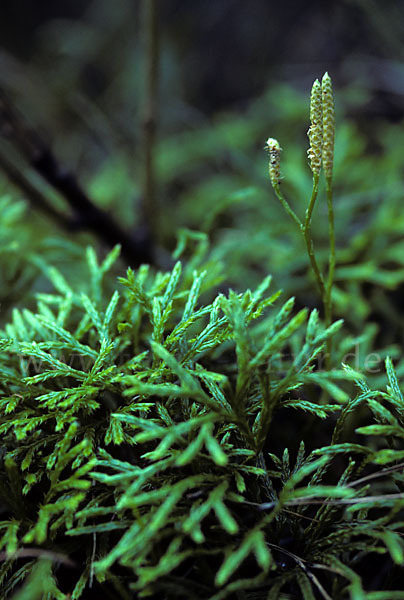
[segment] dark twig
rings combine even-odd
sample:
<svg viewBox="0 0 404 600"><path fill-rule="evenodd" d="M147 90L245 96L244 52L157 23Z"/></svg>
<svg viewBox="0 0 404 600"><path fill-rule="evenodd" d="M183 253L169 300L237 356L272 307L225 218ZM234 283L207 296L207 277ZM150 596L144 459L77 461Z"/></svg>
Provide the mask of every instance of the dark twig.
<svg viewBox="0 0 404 600"><path fill-rule="evenodd" d="M151 253L146 242L142 244L135 240L116 223L112 217L94 204L80 186L73 174L61 168L49 149L43 148L41 153L30 162L38 173L64 197L73 210L76 217L75 225L76 229L87 229L93 232L109 245L121 244L122 254L128 262L134 266L146 262L151 262Z"/></svg>
<svg viewBox="0 0 404 600"><path fill-rule="evenodd" d="M74 217L63 226L75 230L88 229L110 246L120 244L122 255L130 265L135 266L145 262L153 262L150 240L146 232L143 240L137 239L121 228L111 215L105 212L92 202L87 194L81 187L75 176L60 165L51 150L35 132L27 128L22 119L10 105L4 94L0 91L0 116L2 133L13 142L24 157L34 169L45 181L61 194L73 211ZM50 214L60 222L62 216L45 202L41 195L13 165L3 157L0 165L14 183L26 192L31 200L44 210Z"/></svg>
<svg viewBox="0 0 404 600"><path fill-rule="evenodd" d="M4 154L0 150L0 168L6 175L9 181L25 193L30 200L41 210L55 220L61 228L68 230L72 229L72 223L66 215L61 213L50 204L44 196L14 164L8 160Z"/></svg>

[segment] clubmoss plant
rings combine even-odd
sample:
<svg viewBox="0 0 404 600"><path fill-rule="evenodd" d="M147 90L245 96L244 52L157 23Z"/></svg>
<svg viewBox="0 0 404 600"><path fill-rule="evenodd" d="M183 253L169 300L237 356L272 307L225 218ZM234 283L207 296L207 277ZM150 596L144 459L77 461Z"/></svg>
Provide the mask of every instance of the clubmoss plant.
<svg viewBox="0 0 404 600"><path fill-rule="evenodd" d="M335 130L334 103L331 79L329 75L325 73L320 84L317 78L313 84L310 99L310 126L308 132L310 145L308 151L309 165L313 175L313 187L304 222L303 223L291 208L280 188L280 164L277 160L276 175L271 174L271 164L275 159L276 152L273 148L279 148L279 143L274 139L270 138L267 143L267 147L270 153L270 178L274 191L287 212L299 226L304 238L311 266L324 308L325 322L329 325L332 319L332 300L331 296L334 277L335 263L335 242L334 221L332 197L332 180ZM330 243L328 273L327 280L322 274L315 255L314 246L310 231L312 216L314 208L318 195L321 166L323 167L326 183L326 193L329 227L329 239ZM331 343L329 343L327 350L328 364L331 354Z"/></svg>
<svg viewBox="0 0 404 600"><path fill-rule="evenodd" d="M404 399L392 360L386 359L388 386L382 390L374 389L363 375L344 365L322 370L320 361L331 339L335 340L333 352L340 352L342 322L321 321L317 308L295 310L294 298L282 298L280 290L269 291L272 278L268 277L254 290L217 292L218 273L208 255L206 235L182 230L172 270L155 272L145 264L135 271L129 268L115 286L109 274L120 252L117 246L100 263L92 247L86 253L89 284L85 291L71 286L61 271L43 261L38 264L54 289L36 293L36 306L15 309L1 331L0 350L1 415L0 428L1 463L0 584L2 598L16 600L132 599L265 600L291 598L338 600L391 600L403 598L404 528L403 461ZM271 180L285 207L289 207L280 191L279 144L269 139ZM295 214L305 240L310 242L311 210L316 198L319 173L313 170L313 196L303 225ZM318 164L319 151L314 116L311 124L312 164ZM322 161L324 168L324 97L322 93L323 136ZM189 241L197 244L194 251L188 250ZM318 81L315 90L318 114ZM188 251L189 260L179 260Z"/></svg>

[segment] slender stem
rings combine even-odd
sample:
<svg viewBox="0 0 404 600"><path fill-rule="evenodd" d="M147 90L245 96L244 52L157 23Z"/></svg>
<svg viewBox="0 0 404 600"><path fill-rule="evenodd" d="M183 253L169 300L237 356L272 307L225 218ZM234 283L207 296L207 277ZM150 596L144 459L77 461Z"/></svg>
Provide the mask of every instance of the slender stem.
<svg viewBox="0 0 404 600"><path fill-rule="evenodd" d="M335 252L335 240L334 217L333 204L332 199L333 195L332 182L331 178L327 178L326 183L326 190L328 214L330 250L328 276L327 282L326 311L328 319L327 324L330 324L332 308L331 295L334 278L335 264L336 259Z"/></svg>
<svg viewBox="0 0 404 600"><path fill-rule="evenodd" d="M296 214L292 209L287 201L283 195L280 189L279 185L273 185L273 188L275 192L276 196L277 196L288 215L295 221L301 230L303 226L302 223L299 218Z"/></svg>
<svg viewBox="0 0 404 600"><path fill-rule="evenodd" d="M313 241L310 232L310 227L312 215L318 194L319 182L319 175L313 175L313 186L310 201L306 212L305 223L300 227L305 241L311 265L323 303L325 303L326 291L322 275L315 257Z"/></svg>
<svg viewBox="0 0 404 600"><path fill-rule="evenodd" d="M158 229L158 213L156 201L155 170L155 143L157 104L158 81L158 33L156 0L143 0L143 21L145 66L145 89L143 115L144 170L143 189L143 210L145 219L151 238L155 240Z"/></svg>
<svg viewBox="0 0 404 600"><path fill-rule="evenodd" d="M310 231L303 228L302 231L304 238L311 265L316 281L319 291L321 297L324 304L325 296L325 288L323 278L318 265L316 258L315 259L314 247L312 239L310 236Z"/></svg>
<svg viewBox="0 0 404 600"><path fill-rule="evenodd" d="M309 229L311 221L311 219L314 207L318 194L319 180L319 176L314 174L313 177L313 183L312 194L310 200L309 205L306 211L305 228Z"/></svg>
<svg viewBox="0 0 404 600"><path fill-rule="evenodd" d="M335 251L335 232L334 223L333 198L332 177L326 177L326 191L328 214L329 236L330 249L328 274L326 287L325 306L325 322L327 327L331 324L332 316L332 300L331 296L334 279L335 265L336 260ZM332 347L332 341L330 337L327 341L327 365L329 365Z"/></svg>

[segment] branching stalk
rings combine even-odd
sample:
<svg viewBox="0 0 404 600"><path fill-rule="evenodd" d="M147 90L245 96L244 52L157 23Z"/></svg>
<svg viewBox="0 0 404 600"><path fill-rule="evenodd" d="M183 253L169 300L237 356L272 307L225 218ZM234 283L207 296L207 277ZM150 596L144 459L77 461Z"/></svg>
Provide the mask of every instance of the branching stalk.
<svg viewBox="0 0 404 600"><path fill-rule="evenodd" d="M313 187L309 205L306 211L305 224L300 226L305 242L311 266L323 303L325 302L326 292L322 275L315 256L313 241L310 232L311 219L318 193L319 181L319 175L315 174L313 176Z"/></svg>
<svg viewBox="0 0 404 600"><path fill-rule="evenodd" d="M322 301L325 302L326 292L323 278L315 256L313 241L310 234L310 226L311 218L318 192L319 177L313 179L313 189L306 215L305 222L303 223L290 206L280 189L279 184L273 184L273 188L278 199L289 216L294 220L302 234L305 242L311 266Z"/></svg>

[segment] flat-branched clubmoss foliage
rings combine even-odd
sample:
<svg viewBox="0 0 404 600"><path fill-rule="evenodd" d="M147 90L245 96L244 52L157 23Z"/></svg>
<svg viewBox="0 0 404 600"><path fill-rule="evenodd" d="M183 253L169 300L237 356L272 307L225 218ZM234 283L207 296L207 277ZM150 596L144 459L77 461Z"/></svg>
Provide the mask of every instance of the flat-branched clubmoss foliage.
<svg viewBox="0 0 404 600"><path fill-rule="evenodd" d="M113 251L100 266L91 250L87 251L93 286L91 296L77 294L54 268L47 270L57 290L51 294L39 294L37 312L15 310L3 333L1 369L2 537L1 589L3 598L86 599L92 591L105 597L208 598L217 600L228 597L279 598L282 589L289 590L290 597L373 599L403 597L390 591L365 591L369 585L359 575L370 553L390 554L392 563L402 565L404 547L398 515L403 504L397 463L404 455L394 444L404 436L404 403L391 362L387 363L390 388L385 392L373 391L358 377L358 393L350 399L340 385L357 377L351 370L321 371L313 368L327 340L342 326L339 321L324 331L316 312L303 309L292 317L293 299L279 304L279 292L268 295L269 278L254 292L219 294L211 304L199 305L198 296L207 288L205 273L182 273L179 261L170 273L151 275L146 267L128 273L110 299L103 298L102 279L118 253ZM286 441L281 453L272 440L280 440L271 424L292 410L317 417L320 429L330 419L334 425L328 444L306 453L303 441L291 465ZM377 436L377 444L346 441L346 418L361 405L368 406L376 423L357 429L358 435ZM319 403L320 387L331 400ZM364 476L366 465L373 476ZM24 581L26 587L13 592Z"/></svg>
<svg viewBox="0 0 404 600"><path fill-rule="evenodd" d="M373 390L365 378L348 367L324 370L323 353L333 338L333 366L348 348L340 338L342 320L323 326L316 309L295 311L293 298L280 300L280 292L269 292L269 277L255 291L216 293L218 269L213 260L202 265L207 238L199 233L182 231L177 257L191 237L198 245L192 258L167 273L153 273L145 266L121 279L114 292L108 272L120 253L116 247L100 265L92 248L87 251L89 282L87 295L69 284L60 271L43 261L35 261L53 284L53 293L38 293L36 310L15 310L1 335L0 508L0 580L1 598L16 600L72 600L98 598L210 599L275 600L279 598L381 600L404 598L399 579L404 561L403 520L404 400L391 360L385 360L389 385L385 391Z"/></svg>

